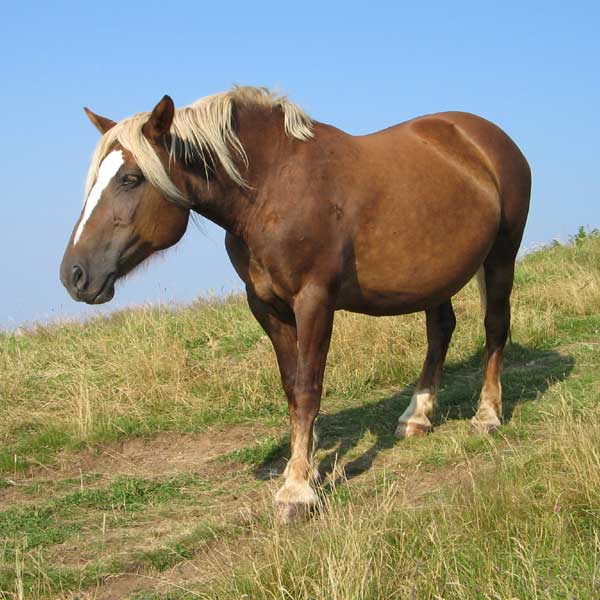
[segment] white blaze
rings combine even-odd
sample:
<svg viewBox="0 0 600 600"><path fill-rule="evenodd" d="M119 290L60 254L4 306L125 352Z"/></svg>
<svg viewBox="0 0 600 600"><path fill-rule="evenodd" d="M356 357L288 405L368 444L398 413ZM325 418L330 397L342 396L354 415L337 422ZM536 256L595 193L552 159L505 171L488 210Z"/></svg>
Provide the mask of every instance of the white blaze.
<svg viewBox="0 0 600 600"><path fill-rule="evenodd" d="M123 153L121 150L116 150L109 153L100 164L96 180L85 202L83 214L80 221L74 238L73 245L76 245L83 231L85 225L91 216L101 197L102 193L124 162Z"/></svg>

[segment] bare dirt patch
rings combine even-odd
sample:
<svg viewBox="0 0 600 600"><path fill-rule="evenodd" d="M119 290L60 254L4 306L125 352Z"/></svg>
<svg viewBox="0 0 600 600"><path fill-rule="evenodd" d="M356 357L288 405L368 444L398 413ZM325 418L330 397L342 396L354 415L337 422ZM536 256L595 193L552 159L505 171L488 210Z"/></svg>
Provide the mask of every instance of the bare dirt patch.
<svg viewBox="0 0 600 600"><path fill-rule="evenodd" d="M238 426L225 431L213 430L196 434L185 434L166 432L147 438L136 438L94 446L81 452L64 452L59 454L53 466L40 466L30 469L26 476L16 475L8 478L9 486L0 490L0 510L5 510L13 505L39 502L41 497L25 492L37 484L48 487L47 498L60 496L61 492L50 489L49 484L71 479L80 480L83 488L84 476L97 475L97 485L103 484L108 479L118 476L145 477L166 477L188 473L207 475L217 475L231 470L233 465L213 460L241 447L255 444L274 431L255 427L242 427ZM86 481L85 486L91 487ZM78 484L74 482L73 489Z"/></svg>
<svg viewBox="0 0 600 600"><path fill-rule="evenodd" d="M249 427L237 427L224 431L210 431L200 434L161 433L151 438L137 438L115 443L96 446L95 452L71 456L66 455L61 457L62 473L96 472L112 476L119 475L149 477L198 472L210 461L235 449L255 443L270 432Z"/></svg>

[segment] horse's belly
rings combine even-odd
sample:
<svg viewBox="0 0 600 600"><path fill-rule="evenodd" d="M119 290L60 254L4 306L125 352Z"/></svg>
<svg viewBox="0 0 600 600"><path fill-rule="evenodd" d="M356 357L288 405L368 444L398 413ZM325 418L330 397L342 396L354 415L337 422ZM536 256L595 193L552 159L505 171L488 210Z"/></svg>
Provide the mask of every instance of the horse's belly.
<svg viewBox="0 0 600 600"><path fill-rule="evenodd" d="M413 312L437 305L451 297L471 279L487 255L497 235L500 217L499 201L490 194L481 193L470 196L459 195L409 205L399 202L378 210L376 218L367 219L354 238L352 255L347 261L338 302L338 308L375 315L387 315Z"/></svg>

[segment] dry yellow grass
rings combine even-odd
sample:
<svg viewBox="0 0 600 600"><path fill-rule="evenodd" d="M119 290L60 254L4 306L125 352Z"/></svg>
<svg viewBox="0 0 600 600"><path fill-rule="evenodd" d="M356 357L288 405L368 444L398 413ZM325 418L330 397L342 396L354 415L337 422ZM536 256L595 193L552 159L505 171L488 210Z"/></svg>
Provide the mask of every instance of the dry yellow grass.
<svg viewBox="0 0 600 600"><path fill-rule="evenodd" d="M178 310L151 308L134 310L80 324L36 326L19 338L5 333L0 338L0 407L5 414L0 426L0 438L10 445L16 430L41 431L50 424L83 441L106 429L118 434L121 418L131 427L150 430L158 416L162 426L194 428L222 417L227 421L254 417L269 412L280 415L284 408L278 375L269 341L247 310L243 297L235 296L222 301L203 302ZM384 384L407 384L418 374L425 352L424 320L421 314L377 319L349 313L338 313L326 375L326 395L354 395ZM582 248L574 246L569 253L560 248L546 250L541 260L534 255L520 266L513 301L513 335L523 346L552 337L558 316L597 314L600 304L600 276L593 264L597 235ZM449 358L457 361L482 349L483 331L475 286L471 283L455 300L458 328Z"/></svg>
<svg viewBox="0 0 600 600"><path fill-rule="evenodd" d="M142 570L136 589L149 589L136 598L223 598L343 600L393 598L597 598L600 587L600 377L600 235L579 236L568 246L553 246L528 256L518 265L513 302L512 344L508 348L505 374L506 424L498 438L471 438L466 420L478 393L483 330L477 291L472 283L455 300L458 325L449 355L434 436L395 445L392 435L396 418L421 367L426 347L423 315L376 319L347 313L337 314L325 382L324 413L319 422L321 464L337 463L350 480L324 490L324 510L310 523L284 530L272 523L266 486L252 475L282 453L279 442L287 430L287 412L271 345L238 295L221 301L203 301L178 310L149 307L87 322L36 326L22 335L0 333L0 494L27 472L33 476L25 485L40 487L25 508L9 504L0 516L0 598L59 596L68 589L94 598L94 583L112 589L104 577L121 571ZM209 439L235 438L235 424L277 433L267 444L242 447L231 459L224 455L201 477L93 480L94 473L82 473L79 481L43 480L44 469L21 470L41 462L50 467L63 447L85 454L97 441L126 440L159 432L209 432ZM218 510L249 490L254 494L254 513L240 533ZM59 564L70 543L87 557L78 568ZM204 517L220 524L216 538L194 529ZM113 504L123 497L138 509L129 515ZM187 561L205 575L195 583ZM238 459L246 464L239 474L231 470ZM115 584L113 598L127 595ZM216 543L214 555L200 549ZM14 499L27 497L17 488ZM13 533L4 537L2 523Z"/></svg>
<svg viewBox="0 0 600 600"><path fill-rule="evenodd" d="M537 436L527 443L494 445L483 463L470 455L462 456L467 468L460 484L447 482L433 494L419 498L417 504L406 501L406 488L384 474L350 493L328 495L317 522L300 530L282 529L272 522L272 530L256 532L256 559L237 571L232 583L218 585L205 592L200 587L181 597L321 600L400 599L408 598L463 599L597 598L600 590L600 406L588 406L574 417L572 400L560 385L551 395L551 406L536 429Z"/></svg>

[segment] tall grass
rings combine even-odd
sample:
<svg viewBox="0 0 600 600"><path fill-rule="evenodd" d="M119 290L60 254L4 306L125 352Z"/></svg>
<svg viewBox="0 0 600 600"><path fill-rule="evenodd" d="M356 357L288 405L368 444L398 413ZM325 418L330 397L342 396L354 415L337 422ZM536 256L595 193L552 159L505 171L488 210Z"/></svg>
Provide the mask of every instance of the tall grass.
<svg viewBox="0 0 600 600"><path fill-rule="evenodd" d="M600 234L578 234L568 246L554 245L526 256L518 265L513 296L512 343L508 348L505 375L507 423L496 438L470 437L464 420L478 394L483 331L478 295L471 283L454 300L458 324L448 358L446 383L439 396L438 430L429 438L393 444L393 425L420 369L426 349L423 315L376 319L348 313L337 314L325 382L319 461L344 464L351 481L343 484L343 472L329 477L323 490L323 510L310 522L282 529L269 518L272 508L268 499L249 526L223 525L218 506L249 488L262 489L267 485L253 480L253 471L280 454L287 427L287 409L270 343L239 296L200 302L179 309L149 308L127 311L88 322L33 326L22 335L0 332L0 494L19 478L19 469L55 462L61 449L80 449L95 442L170 431L226 430L233 424L247 423L265 429L265 438L253 447L240 447L221 456L209 476L185 479L185 494L175 484L155 479L127 483L129 497L138 498L135 519L123 519L111 489L123 497L123 481L88 478L93 489L84 493L84 481L40 482L39 469L30 471L43 492L23 508L13 505L0 512L0 584L0 598L45 597L102 583L107 575L128 568L127 559L153 577L165 569L178 570L180 561L197 561L197 573L212 573L201 584L175 582L171 592L142 593L139 598L236 598L296 600L421 599L600 598ZM207 536L196 531L198 516L216 524L218 549L196 558L194 552L207 545ZM87 564L64 566L60 561L70 543L85 550ZM106 514L114 514L113 530L112 542L105 539ZM147 525L164 518L160 536ZM156 540L174 529L183 537ZM28 483L14 495L24 499ZM231 470L231 463L242 465L240 473ZM392 392L405 388L400 401Z"/></svg>
<svg viewBox="0 0 600 600"><path fill-rule="evenodd" d="M21 448L41 447L52 453L53 448L106 438L137 434L143 435L160 429L195 430L217 423L224 424L258 419L269 424L285 422L286 408L270 343L247 309L243 298L234 296L221 301L201 302L180 310L153 308L126 311L83 324L37 325L22 336L0 333L0 438L4 451L4 469L22 456ZM553 346L558 321L600 312L600 278L597 261L600 236L594 235L568 247L557 246L527 257L519 266L513 302L513 335L522 345ZM337 314L325 382L325 397L357 397L383 385L404 386L417 377L425 352L424 320L421 315L376 319L348 313ZM461 360L481 350L484 336L475 288L471 283L455 300L459 323L449 360Z"/></svg>
<svg viewBox="0 0 600 600"><path fill-rule="evenodd" d="M364 600L404 598L471 599L600 598L600 406L589 407L574 417L571 400L559 388L554 394L551 409L545 413L535 443L517 447L497 446L482 466L466 455L467 471L460 486L450 479L437 491L413 503L407 502L402 485L380 476L362 491L326 497L324 510L315 523L295 530L282 529L273 524L270 533L258 535L260 547L255 562L236 572L233 581L199 595L209 598L231 598L315 600Z"/></svg>

